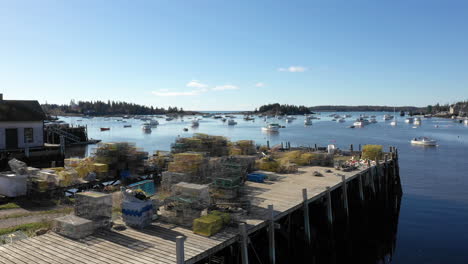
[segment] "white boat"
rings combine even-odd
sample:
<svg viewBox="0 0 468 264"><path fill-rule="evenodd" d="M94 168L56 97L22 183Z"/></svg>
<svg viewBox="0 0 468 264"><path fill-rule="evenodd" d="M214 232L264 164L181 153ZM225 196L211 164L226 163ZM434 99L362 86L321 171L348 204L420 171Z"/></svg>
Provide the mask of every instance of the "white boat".
<svg viewBox="0 0 468 264"><path fill-rule="evenodd" d="M190 126L194 127L198 127L199 126L199 122L198 119L194 119L194 121L193 119L191 123L193 124Z"/></svg>
<svg viewBox="0 0 468 264"><path fill-rule="evenodd" d="M146 132L150 132L152 129L151 125L148 123L144 123L142 126L142 130Z"/></svg>
<svg viewBox="0 0 468 264"><path fill-rule="evenodd" d="M364 126L369 124L369 121L366 119L362 118L358 118L354 123L353 125L356 127L364 127Z"/></svg>
<svg viewBox="0 0 468 264"><path fill-rule="evenodd" d="M373 117L370 119L370 123L377 123L378 122L375 117Z"/></svg>
<svg viewBox="0 0 468 264"><path fill-rule="evenodd" d="M436 146L437 144L436 140L431 139L426 137L422 137L418 138L413 138L415 139L411 140L411 144L417 145L428 146Z"/></svg>
<svg viewBox="0 0 468 264"><path fill-rule="evenodd" d="M312 125L312 120L308 118L307 117L304 121L304 125Z"/></svg>
<svg viewBox="0 0 468 264"><path fill-rule="evenodd" d="M414 118L413 117L409 117L405 119L405 123L413 124L412 123L414 122Z"/></svg>
<svg viewBox="0 0 468 264"><path fill-rule="evenodd" d="M343 118L341 118L336 121L340 123L347 121Z"/></svg>
<svg viewBox="0 0 468 264"><path fill-rule="evenodd" d="M464 122L464 125L468 125L468 119L466 119L462 122Z"/></svg>
<svg viewBox="0 0 468 264"><path fill-rule="evenodd" d="M394 116L385 114L383 117L383 120L387 121L393 119L393 117Z"/></svg>
<svg viewBox="0 0 468 264"><path fill-rule="evenodd" d="M149 123L151 126L155 126L159 125L159 122L156 120L150 120Z"/></svg>
<svg viewBox="0 0 468 264"><path fill-rule="evenodd" d="M231 125L235 125L238 123L233 119L229 119L228 121L228 125L233 126Z"/></svg>
<svg viewBox="0 0 468 264"><path fill-rule="evenodd" d="M422 118L416 117L413 122L415 126L416 125L421 125L422 122L421 119Z"/></svg>
<svg viewBox="0 0 468 264"><path fill-rule="evenodd" d="M392 126L397 126L396 112L394 107L394 112L393 119L390 124Z"/></svg>
<svg viewBox="0 0 468 264"><path fill-rule="evenodd" d="M263 127L262 128L263 131L272 132L279 132L280 126L279 124L268 124L267 126Z"/></svg>

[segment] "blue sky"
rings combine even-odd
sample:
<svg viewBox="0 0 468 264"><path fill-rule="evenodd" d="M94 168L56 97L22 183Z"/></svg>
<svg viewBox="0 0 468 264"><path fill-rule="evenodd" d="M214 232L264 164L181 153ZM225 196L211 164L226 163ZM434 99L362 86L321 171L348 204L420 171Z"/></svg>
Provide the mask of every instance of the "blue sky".
<svg viewBox="0 0 468 264"><path fill-rule="evenodd" d="M121 100L156 106L175 106L196 110L249 110L266 103L282 103L312 105L338 104L355 105L365 104L422 106L438 102L449 103L468 97L468 1L433 1L429 0L361 1L273 1L168 0L134 1L57 0L27 1L0 1L0 90L7 99L37 99L42 103L67 103L71 100Z"/></svg>

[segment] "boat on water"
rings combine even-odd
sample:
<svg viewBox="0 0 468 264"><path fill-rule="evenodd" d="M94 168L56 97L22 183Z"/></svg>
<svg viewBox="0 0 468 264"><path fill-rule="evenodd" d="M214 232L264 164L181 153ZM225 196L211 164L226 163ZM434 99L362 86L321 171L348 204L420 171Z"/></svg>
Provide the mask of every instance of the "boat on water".
<svg viewBox="0 0 468 264"><path fill-rule="evenodd" d="M466 119L463 121L464 125L468 125L468 119Z"/></svg>
<svg viewBox="0 0 468 264"><path fill-rule="evenodd" d="M372 123L377 123L378 122L376 118L374 117L372 117L369 122Z"/></svg>
<svg viewBox="0 0 468 264"><path fill-rule="evenodd" d="M361 118L356 119L356 121L352 124L356 127L364 127L364 126L369 124L369 121L366 119L361 117Z"/></svg>
<svg viewBox="0 0 468 264"><path fill-rule="evenodd" d="M349 114L345 114L344 116L345 118L349 118L353 116Z"/></svg>
<svg viewBox="0 0 468 264"><path fill-rule="evenodd" d="M191 124L192 122L191 126L194 127L198 127L199 126L199 122L198 119L196 119L192 120Z"/></svg>
<svg viewBox="0 0 468 264"><path fill-rule="evenodd" d="M156 120L150 120L149 123L151 126L155 126L159 125L159 122Z"/></svg>
<svg viewBox="0 0 468 264"><path fill-rule="evenodd" d="M414 125L421 125L422 123L421 118L417 117L416 117L413 122Z"/></svg>
<svg viewBox="0 0 468 264"><path fill-rule="evenodd" d="M151 127L150 123L144 123L142 126L142 130L146 132L148 132L152 130L152 125Z"/></svg>
<svg viewBox="0 0 468 264"><path fill-rule="evenodd" d="M122 127L127 128L129 128L133 126L131 125L125 125Z"/></svg>
<svg viewBox="0 0 468 264"><path fill-rule="evenodd" d="M405 119L405 123L413 124L412 123L414 122L414 118L412 117L408 117Z"/></svg>
<svg viewBox="0 0 468 264"><path fill-rule="evenodd" d="M387 121L393 119L393 117L394 116L385 114L383 117L383 120Z"/></svg>
<svg viewBox="0 0 468 264"><path fill-rule="evenodd" d="M394 112L393 119L390 124L392 126L397 126L397 121L395 108L394 107Z"/></svg>
<svg viewBox="0 0 468 264"><path fill-rule="evenodd" d="M312 125L312 120L308 118L307 117L304 121L304 125L308 125L306 126L311 125Z"/></svg>
<svg viewBox="0 0 468 264"><path fill-rule="evenodd" d="M250 116L245 116L244 119L246 121L250 121L255 120L255 118Z"/></svg>
<svg viewBox="0 0 468 264"><path fill-rule="evenodd" d="M212 117L215 119L220 119L223 117L220 115L216 115Z"/></svg>
<svg viewBox="0 0 468 264"><path fill-rule="evenodd" d="M273 123L271 124L266 125L268 126L262 127L262 131L273 132L279 132L279 130L281 126L278 124Z"/></svg>
<svg viewBox="0 0 468 264"><path fill-rule="evenodd" d="M168 117L164 120L168 121L172 121L174 118L172 117Z"/></svg>
<svg viewBox="0 0 468 264"><path fill-rule="evenodd" d="M101 126L100 131L108 131L111 129L108 127L102 127Z"/></svg>
<svg viewBox="0 0 468 264"><path fill-rule="evenodd" d="M346 122L347 121L343 118L341 118L336 121L340 123Z"/></svg>
<svg viewBox="0 0 468 264"><path fill-rule="evenodd" d="M397 126L397 121L396 120L392 120L390 123L391 126Z"/></svg>
<svg viewBox="0 0 468 264"><path fill-rule="evenodd" d="M202 118L208 118L212 117L212 114L204 114L203 113Z"/></svg>
<svg viewBox="0 0 468 264"><path fill-rule="evenodd" d="M238 123L233 119L229 119L228 121L228 125L232 125L230 126L235 125Z"/></svg>
<svg viewBox="0 0 468 264"><path fill-rule="evenodd" d="M221 120L222 122L226 122L228 120L226 118L222 118Z"/></svg>
<svg viewBox="0 0 468 264"><path fill-rule="evenodd" d="M437 141L433 139L426 137L418 137L420 138L415 138L411 140L411 144L415 145L428 146L435 146L437 145Z"/></svg>

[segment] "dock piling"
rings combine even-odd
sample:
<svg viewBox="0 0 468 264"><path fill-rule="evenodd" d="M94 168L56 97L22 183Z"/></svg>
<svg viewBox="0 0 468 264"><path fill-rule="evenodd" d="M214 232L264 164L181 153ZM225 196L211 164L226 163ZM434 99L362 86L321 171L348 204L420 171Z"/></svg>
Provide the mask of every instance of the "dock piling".
<svg viewBox="0 0 468 264"><path fill-rule="evenodd" d="M346 179L345 175L342 175L342 184L343 198L343 202L346 214L346 217L349 217L348 197L347 194L347 186Z"/></svg>
<svg viewBox="0 0 468 264"><path fill-rule="evenodd" d="M269 246L270 258L270 262L271 264L275 264L276 263L275 241L275 229L274 212L273 205L268 205L269 215L270 220L269 227Z"/></svg>
<svg viewBox="0 0 468 264"><path fill-rule="evenodd" d="M364 201L363 183L362 180L362 174L359 174L358 176L359 192L360 200L363 201Z"/></svg>
<svg viewBox="0 0 468 264"><path fill-rule="evenodd" d="M239 226L241 238L241 250L242 264L247 264L249 263L248 258L248 238L246 228L246 224L244 223L240 223Z"/></svg>
<svg viewBox="0 0 468 264"><path fill-rule="evenodd" d="M176 263L179 264L183 264L185 263L184 250L184 242L185 238L182 236L177 236L176 239Z"/></svg>
<svg viewBox="0 0 468 264"><path fill-rule="evenodd" d="M303 202L304 220L304 229L307 243L311 243L310 225L309 220L309 207L308 200L307 189L303 188L305 189L302 189L303 198Z"/></svg>
<svg viewBox="0 0 468 264"><path fill-rule="evenodd" d="M332 203L331 196L331 191L330 187L326 187L327 197L327 211L328 221L331 226L333 223Z"/></svg>

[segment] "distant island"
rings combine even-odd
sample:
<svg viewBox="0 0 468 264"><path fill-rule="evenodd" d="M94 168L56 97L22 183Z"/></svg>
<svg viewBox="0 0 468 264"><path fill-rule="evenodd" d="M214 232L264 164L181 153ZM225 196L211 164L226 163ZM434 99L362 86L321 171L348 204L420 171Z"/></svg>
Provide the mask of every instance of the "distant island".
<svg viewBox="0 0 468 264"><path fill-rule="evenodd" d="M272 104L264 105L254 110L255 115L256 114L262 114L283 115L290 115L307 114L311 114L312 110L308 107L304 106L299 106L284 104L274 103L276 104Z"/></svg>
<svg viewBox="0 0 468 264"><path fill-rule="evenodd" d="M45 104L41 105L43 109L49 116L70 115L80 115L101 116L124 115L143 115L166 114L192 114L197 112L188 111L184 111L183 108L174 107L162 108L117 101L109 101L105 102L101 101L77 101L71 100L69 105Z"/></svg>

